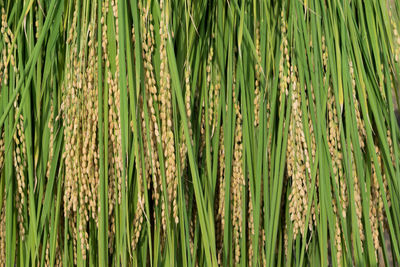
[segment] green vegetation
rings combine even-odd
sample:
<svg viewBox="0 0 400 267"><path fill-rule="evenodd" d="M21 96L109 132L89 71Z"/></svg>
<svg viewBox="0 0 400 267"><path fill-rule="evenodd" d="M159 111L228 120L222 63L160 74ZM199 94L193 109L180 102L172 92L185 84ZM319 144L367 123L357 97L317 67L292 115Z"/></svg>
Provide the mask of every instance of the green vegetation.
<svg viewBox="0 0 400 267"><path fill-rule="evenodd" d="M396 266L400 264L400 133L394 110L399 101L400 75L400 5L398 1L356 0L253 1L158 0L1 0L0 72L0 266L328 266Z"/></svg>

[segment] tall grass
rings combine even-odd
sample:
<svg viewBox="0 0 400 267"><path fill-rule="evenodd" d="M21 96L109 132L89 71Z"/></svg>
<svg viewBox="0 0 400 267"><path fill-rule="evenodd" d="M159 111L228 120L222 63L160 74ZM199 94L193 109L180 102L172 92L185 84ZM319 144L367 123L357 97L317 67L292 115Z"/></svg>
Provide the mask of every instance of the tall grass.
<svg viewBox="0 0 400 267"><path fill-rule="evenodd" d="M400 6L397 1L349 0L266 1L114 0L0 0L1 15L0 70L0 265L11 266L232 266L326 266L395 266L400 264L400 133L394 107L399 104L400 68Z"/></svg>

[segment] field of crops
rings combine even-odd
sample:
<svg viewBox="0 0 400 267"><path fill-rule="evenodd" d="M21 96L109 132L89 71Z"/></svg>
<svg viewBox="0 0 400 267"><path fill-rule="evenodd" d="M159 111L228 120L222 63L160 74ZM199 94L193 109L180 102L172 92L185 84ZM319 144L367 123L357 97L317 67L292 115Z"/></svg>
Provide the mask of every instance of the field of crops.
<svg viewBox="0 0 400 267"><path fill-rule="evenodd" d="M385 0L0 0L1 18L0 63L0 266L391 266L398 266L400 262L400 130L395 113L400 100L400 2Z"/></svg>

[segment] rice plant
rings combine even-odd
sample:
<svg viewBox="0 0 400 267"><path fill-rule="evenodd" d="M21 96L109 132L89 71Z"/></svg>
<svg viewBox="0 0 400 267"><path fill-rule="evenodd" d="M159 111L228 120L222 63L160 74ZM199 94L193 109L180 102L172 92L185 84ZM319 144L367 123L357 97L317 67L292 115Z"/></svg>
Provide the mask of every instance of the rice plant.
<svg viewBox="0 0 400 267"><path fill-rule="evenodd" d="M398 1L384 0L224 1L186 0L0 0L1 17L0 64L0 266L353 266L398 266L400 262L400 129L396 116L400 98L400 5Z"/></svg>

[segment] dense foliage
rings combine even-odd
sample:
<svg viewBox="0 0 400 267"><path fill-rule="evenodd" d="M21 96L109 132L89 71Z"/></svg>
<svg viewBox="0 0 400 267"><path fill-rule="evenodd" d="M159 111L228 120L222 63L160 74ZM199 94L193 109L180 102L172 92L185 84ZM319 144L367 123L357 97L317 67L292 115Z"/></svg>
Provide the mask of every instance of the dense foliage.
<svg viewBox="0 0 400 267"><path fill-rule="evenodd" d="M0 72L0 265L15 266L214 266L218 265L265 266L368 266L400 264L400 133L395 114L400 84L400 5L398 1L356 0L252 1L246 0L0 0L1 15Z"/></svg>

